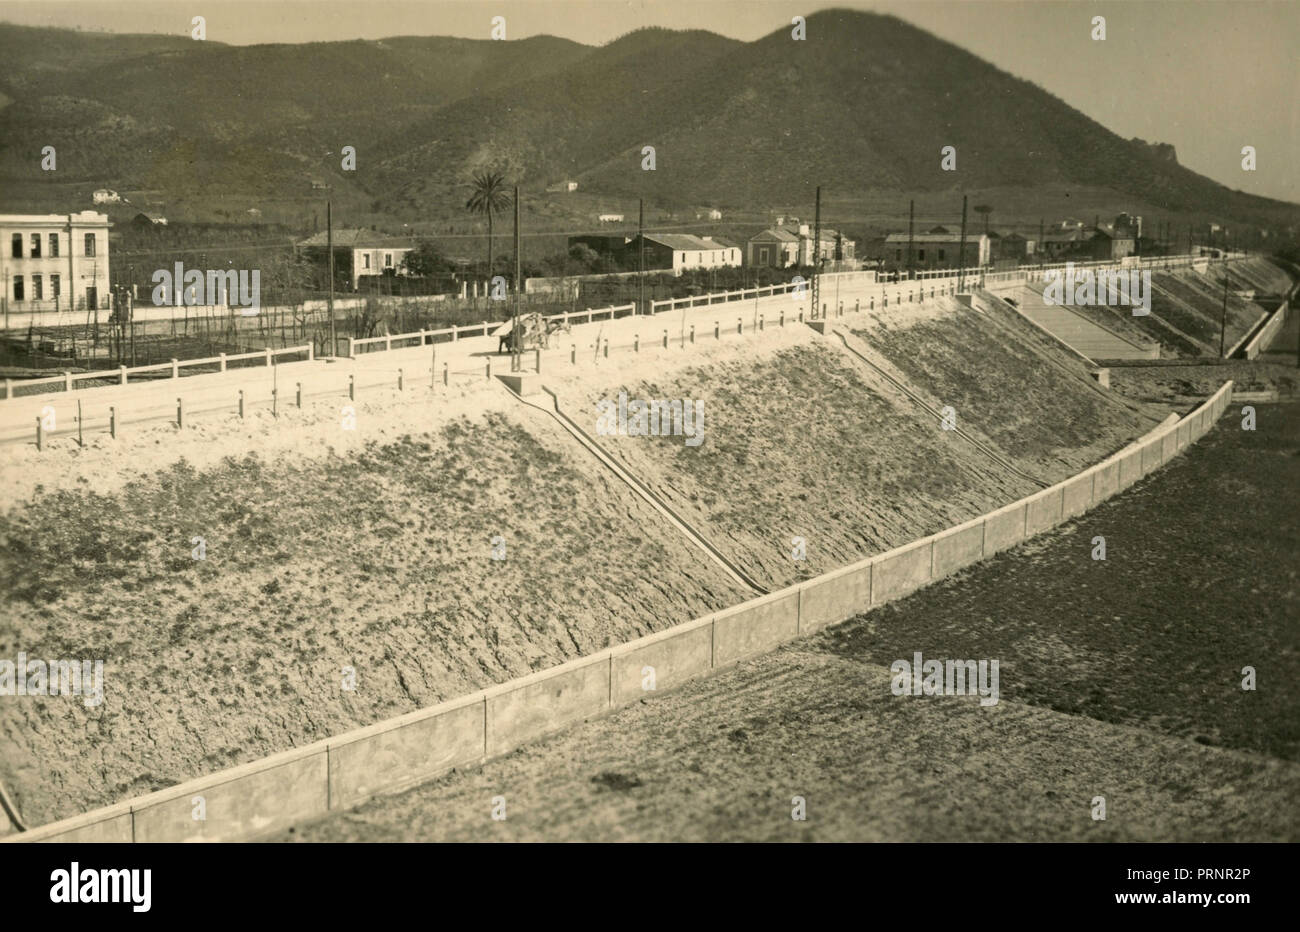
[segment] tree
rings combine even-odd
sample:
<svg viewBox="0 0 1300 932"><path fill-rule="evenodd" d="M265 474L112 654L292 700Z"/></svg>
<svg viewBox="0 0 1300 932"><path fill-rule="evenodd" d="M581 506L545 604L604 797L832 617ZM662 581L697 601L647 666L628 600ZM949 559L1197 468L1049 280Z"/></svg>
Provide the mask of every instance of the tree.
<svg viewBox="0 0 1300 932"><path fill-rule="evenodd" d="M981 204L973 207L974 212L984 215L984 233L988 235L989 216L994 210L993 206Z"/></svg>
<svg viewBox="0 0 1300 932"><path fill-rule="evenodd" d="M405 255L404 265L409 274L419 277L436 277L447 276L451 270L451 265L439 250L432 240L420 239L412 250Z"/></svg>
<svg viewBox="0 0 1300 932"><path fill-rule="evenodd" d="M488 226L488 254L487 273L490 277L492 273L493 214L504 210L512 204L503 174L498 171L481 171L475 173L471 185L472 193L466 204L466 209L472 213L486 214Z"/></svg>

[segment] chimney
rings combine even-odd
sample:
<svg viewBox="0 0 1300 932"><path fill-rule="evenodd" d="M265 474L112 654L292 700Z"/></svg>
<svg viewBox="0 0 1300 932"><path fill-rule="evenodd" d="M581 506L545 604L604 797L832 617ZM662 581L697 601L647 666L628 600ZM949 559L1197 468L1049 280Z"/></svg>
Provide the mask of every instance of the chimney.
<svg viewBox="0 0 1300 932"><path fill-rule="evenodd" d="M799 235L806 236L810 235L809 224L800 224L798 230L799 228Z"/></svg>

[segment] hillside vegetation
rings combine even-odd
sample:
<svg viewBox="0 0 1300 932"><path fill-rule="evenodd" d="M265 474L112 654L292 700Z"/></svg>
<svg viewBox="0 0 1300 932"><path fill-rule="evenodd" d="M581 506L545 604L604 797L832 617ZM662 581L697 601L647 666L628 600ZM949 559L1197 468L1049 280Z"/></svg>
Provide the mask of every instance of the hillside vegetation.
<svg viewBox="0 0 1300 932"><path fill-rule="evenodd" d="M76 179L176 198L206 191L269 198L306 198L314 178L332 184L335 197L406 218L460 210L464 181L475 168L496 166L534 193L558 177L577 179L584 192L670 204L710 204L748 208L808 202L814 183L828 185L841 197L865 197L876 191L1096 187L1166 209L1204 212L1277 227L1296 223L1296 206L1232 191L1178 165L1169 148L1123 139L1043 90L894 17L832 9L808 17L806 41L791 41L787 26L749 44L700 31L639 30L598 49L547 36L514 41L420 38L243 47L154 36L101 36L1 25L0 48L9 66L0 78L0 93L13 101L0 111L0 177L30 185L49 184L32 153L32 139L59 148L61 182ZM956 146L960 172L938 171L939 146ZM339 152L345 144L358 147L357 171L342 172ZM656 147L656 171L641 171L641 150ZM978 88L982 107L952 88Z"/></svg>

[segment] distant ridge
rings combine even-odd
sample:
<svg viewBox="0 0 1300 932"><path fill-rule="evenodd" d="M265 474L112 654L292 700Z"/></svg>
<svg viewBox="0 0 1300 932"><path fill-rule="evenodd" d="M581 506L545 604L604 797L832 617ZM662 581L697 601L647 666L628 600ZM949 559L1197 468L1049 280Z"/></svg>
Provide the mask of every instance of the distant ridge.
<svg viewBox="0 0 1300 932"><path fill-rule="evenodd" d="M459 208L470 171L495 165L532 191L561 176L579 181L582 192L679 204L762 207L809 201L813 184L830 185L841 198L864 192L1055 186L1100 186L1169 210L1206 213L1263 225L1295 225L1298 206L1229 189L1179 165L1172 145L1121 138L1049 93L892 16L830 9L808 17L806 41L792 41L787 27L749 44L700 31L638 30L598 48L548 36L512 41L424 38L237 47L166 36L122 36L0 25L0 50L9 64L0 81L0 179L40 182L39 146L58 146L61 179L160 192L160 197L213 191L282 198L307 197L314 179L353 191L392 216L421 216ZM357 146L359 170L344 177L337 156L343 144ZM957 148L957 172L940 172L940 148ZM642 146L655 146L656 172L641 171Z"/></svg>

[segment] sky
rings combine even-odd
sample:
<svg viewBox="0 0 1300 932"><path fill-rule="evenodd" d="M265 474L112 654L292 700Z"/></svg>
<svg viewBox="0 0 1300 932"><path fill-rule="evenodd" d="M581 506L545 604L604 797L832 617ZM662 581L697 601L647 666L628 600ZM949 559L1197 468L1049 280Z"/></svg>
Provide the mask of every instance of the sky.
<svg viewBox="0 0 1300 932"><path fill-rule="evenodd" d="M420 0L95 0L0 2L0 21L100 31L190 34L192 15L205 16L208 40L240 44L322 41L407 35L442 35L488 39L494 16L505 16L507 40L547 33L598 46L642 26L708 30L748 42L790 25L792 17L831 7L848 7L892 14L971 51L1011 74L1030 80L1120 135L1174 144L1180 163L1230 187L1300 203L1300 0L1131 0L1116 3L1063 0L846 0L836 3L794 3L783 0ZM1256 171L1242 170L1242 147L1250 145L1256 151ZM1091 40L1094 16L1106 17L1106 41Z"/></svg>

